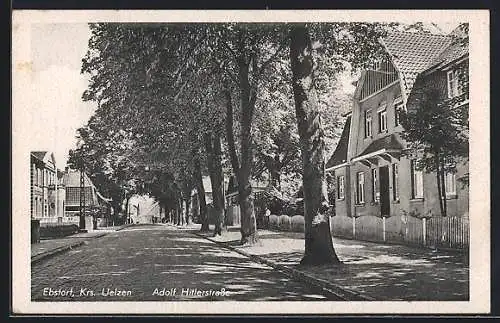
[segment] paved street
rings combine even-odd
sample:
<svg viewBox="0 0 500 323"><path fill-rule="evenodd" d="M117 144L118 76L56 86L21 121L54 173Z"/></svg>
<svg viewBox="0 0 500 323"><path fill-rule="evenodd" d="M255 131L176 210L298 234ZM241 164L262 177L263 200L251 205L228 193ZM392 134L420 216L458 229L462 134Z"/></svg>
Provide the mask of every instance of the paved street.
<svg viewBox="0 0 500 323"><path fill-rule="evenodd" d="M128 301L225 300L251 300L255 301L276 300L337 300L323 294L318 290L295 281L265 265L256 263L237 253L224 249L205 239L194 236L188 232L176 230L165 225L136 225L123 230L110 233L103 237L91 240L83 246L32 265L32 301Z"/></svg>

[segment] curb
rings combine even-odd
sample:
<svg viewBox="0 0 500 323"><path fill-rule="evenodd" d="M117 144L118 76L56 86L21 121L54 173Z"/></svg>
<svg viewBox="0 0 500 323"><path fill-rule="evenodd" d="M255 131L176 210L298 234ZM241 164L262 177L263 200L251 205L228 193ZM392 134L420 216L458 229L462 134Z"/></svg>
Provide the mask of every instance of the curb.
<svg viewBox="0 0 500 323"><path fill-rule="evenodd" d="M108 232L103 233L86 239L82 237L82 241L77 242L69 245L63 246L35 255L31 257L31 264L34 264L52 257L56 255L60 254L78 247L84 244L88 241L90 240L99 238L104 236L108 234Z"/></svg>
<svg viewBox="0 0 500 323"><path fill-rule="evenodd" d="M118 231L122 230L126 228L135 225L132 223L128 224L126 224L119 227L118 229L114 230L115 232Z"/></svg>
<svg viewBox="0 0 500 323"><path fill-rule="evenodd" d="M325 292L346 301L374 301L375 299L355 292L346 290L328 281L314 277L304 272L297 269L288 267L283 265L277 264L262 257L261 256L253 255L221 242L214 240L209 237L200 234L196 232L190 232L199 237L204 238L218 245L238 253L255 261L267 265L291 278L311 285L320 288Z"/></svg>
<svg viewBox="0 0 500 323"><path fill-rule="evenodd" d="M31 264L34 264L54 256L65 252L82 245L86 242L85 241L82 241L66 246L59 247L55 249L47 251L37 255L31 257Z"/></svg>

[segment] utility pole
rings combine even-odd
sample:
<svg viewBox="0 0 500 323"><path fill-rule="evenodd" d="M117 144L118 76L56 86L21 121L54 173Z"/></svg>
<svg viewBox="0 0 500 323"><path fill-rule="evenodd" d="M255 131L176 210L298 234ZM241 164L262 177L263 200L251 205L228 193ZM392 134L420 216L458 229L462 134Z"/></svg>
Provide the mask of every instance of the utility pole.
<svg viewBox="0 0 500 323"><path fill-rule="evenodd" d="M85 187L84 174L84 170L83 161L82 161L80 169L80 217L79 222L80 230L84 230L85 228Z"/></svg>
<svg viewBox="0 0 500 323"><path fill-rule="evenodd" d="M55 217L58 218L58 182L57 184L58 178L57 167L55 162L54 161L55 175L54 187L55 189L55 202L54 207Z"/></svg>

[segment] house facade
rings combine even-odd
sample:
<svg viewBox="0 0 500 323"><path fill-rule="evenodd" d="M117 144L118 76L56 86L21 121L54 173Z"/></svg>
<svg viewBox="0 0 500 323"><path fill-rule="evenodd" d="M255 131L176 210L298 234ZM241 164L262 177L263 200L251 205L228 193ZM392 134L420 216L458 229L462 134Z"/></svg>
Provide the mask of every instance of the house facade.
<svg viewBox="0 0 500 323"><path fill-rule="evenodd" d="M367 236L376 240L381 239L386 240L388 235L403 236L407 234L409 217L424 219L440 216L439 200L437 193L436 174L420 171L417 166L419 154L408 150L408 146L401 135L404 130L400 122L399 111L410 109L418 109L417 89L424 85L431 86L439 90L443 101L458 95L459 91L456 69L469 59L467 47L457 45L451 35L436 35L424 33L394 32L389 34L381 41L385 52L371 68L363 71L356 85L352 109L346 116L346 122L339 142L333 154L326 164L326 171L333 173L336 183L335 215L346 218L333 219L333 225L340 235L356 235L356 222L358 230L371 231ZM446 174L445 186L448 216L455 217L468 217L468 187L462 187L457 180L468 172L468 164L457 165L457 174ZM425 227L421 235L427 235Z"/></svg>
<svg viewBox="0 0 500 323"><path fill-rule="evenodd" d="M80 208L80 191L81 193L80 181L81 171L68 168L64 171L63 182L65 189L66 200L65 209L65 213L66 221L77 223L79 222ZM84 181L84 191L85 193L84 197L86 214L90 213L99 217L105 217L111 214L110 200L102 196L96 188L86 173L83 173Z"/></svg>
<svg viewBox="0 0 500 323"><path fill-rule="evenodd" d="M46 222L56 222L64 216L65 200L65 189L62 182L61 173L56 167L56 162L53 153L46 151L34 151L30 153L30 176L31 218L40 220L42 224Z"/></svg>

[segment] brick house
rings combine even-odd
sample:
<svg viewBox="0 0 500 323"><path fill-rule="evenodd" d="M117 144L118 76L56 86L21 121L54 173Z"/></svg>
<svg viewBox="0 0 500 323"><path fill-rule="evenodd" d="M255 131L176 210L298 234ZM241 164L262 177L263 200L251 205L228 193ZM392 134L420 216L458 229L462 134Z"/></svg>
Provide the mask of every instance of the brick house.
<svg viewBox="0 0 500 323"><path fill-rule="evenodd" d="M355 221L358 221L358 231L363 228L369 240L387 239L386 234L393 234L399 238L407 234L405 224L412 220L406 215L412 215L417 218L440 216L435 174L418 171L415 166L416 158L403 153L407 146L400 134L404 131L399 119L398 110L418 108L415 98L415 89L424 84L429 84L440 90L443 101L460 93L456 70L461 65L468 61L468 47L456 44L451 35L435 35L426 33L392 32L381 40L385 53L371 68L364 70L356 84L352 109L346 116L346 120L340 140L333 154L326 164L326 171L333 173L336 183L335 215L351 219L335 219L332 221L336 235L356 235ZM468 216L468 188L457 184L457 179L468 172L468 164L457 166L457 174L446 174L446 188L448 215L452 217ZM390 230L386 226L386 219L393 218ZM383 238L379 233L383 226Z"/></svg>

